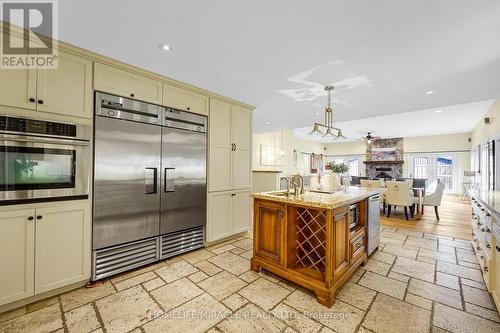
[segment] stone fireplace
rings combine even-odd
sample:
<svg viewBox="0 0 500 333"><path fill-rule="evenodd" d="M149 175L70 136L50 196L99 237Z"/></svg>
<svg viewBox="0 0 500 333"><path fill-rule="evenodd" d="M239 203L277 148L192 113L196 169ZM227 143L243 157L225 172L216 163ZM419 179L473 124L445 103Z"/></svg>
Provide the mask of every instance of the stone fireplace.
<svg viewBox="0 0 500 333"><path fill-rule="evenodd" d="M366 144L366 161L364 162L366 166L366 176L370 178L395 179L403 177L403 138L390 138L388 139L381 139L375 140L370 144ZM388 158L386 161L382 155L382 157L378 156L375 160L374 155L373 148L388 148L393 154L388 154ZM393 152L390 148L394 148Z"/></svg>

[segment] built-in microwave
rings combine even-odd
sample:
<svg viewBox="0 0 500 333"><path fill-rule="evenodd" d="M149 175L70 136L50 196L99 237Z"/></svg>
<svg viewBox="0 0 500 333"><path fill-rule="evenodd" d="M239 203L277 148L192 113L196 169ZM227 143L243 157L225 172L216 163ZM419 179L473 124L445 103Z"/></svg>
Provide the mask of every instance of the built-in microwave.
<svg viewBox="0 0 500 333"><path fill-rule="evenodd" d="M349 216L349 229L351 230L356 227L359 223L359 209L358 205L351 205L349 209L350 209Z"/></svg>
<svg viewBox="0 0 500 333"><path fill-rule="evenodd" d="M90 126L84 125L51 122L33 119L5 116L0 116L0 205L44 201L78 199L88 198L90 157L89 152Z"/></svg>

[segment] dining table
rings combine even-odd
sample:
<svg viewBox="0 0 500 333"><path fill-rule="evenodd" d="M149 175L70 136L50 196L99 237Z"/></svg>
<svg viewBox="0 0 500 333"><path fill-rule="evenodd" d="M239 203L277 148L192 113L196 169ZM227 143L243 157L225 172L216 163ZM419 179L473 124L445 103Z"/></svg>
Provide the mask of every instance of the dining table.
<svg viewBox="0 0 500 333"><path fill-rule="evenodd" d="M421 218L423 214L423 200L425 188L423 187L412 187L411 190L413 194L413 196L417 198L416 207L415 213L414 216L416 219L421 219ZM380 193L383 198L387 192L387 188L383 187L379 188L375 188L373 189L377 189Z"/></svg>

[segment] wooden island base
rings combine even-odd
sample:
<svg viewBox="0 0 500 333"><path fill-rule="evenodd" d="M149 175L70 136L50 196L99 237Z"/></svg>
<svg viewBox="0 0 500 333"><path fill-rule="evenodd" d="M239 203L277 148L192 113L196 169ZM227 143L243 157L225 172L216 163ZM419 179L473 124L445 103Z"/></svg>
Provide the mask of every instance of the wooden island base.
<svg viewBox="0 0 500 333"><path fill-rule="evenodd" d="M288 280L314 292L319 303L330 308L333 304L336 292L360 265L364 265L367 261L366 240L367 201L365 196L358 201L345 203L341 207L329 208L325 205L316 206L278 201L254 195L254 245L253 256L251 260L251 269L258 272L262 269L266 270L284 279ZM350 227L351 218L354 213L359 223L354 227Z"/></svg>

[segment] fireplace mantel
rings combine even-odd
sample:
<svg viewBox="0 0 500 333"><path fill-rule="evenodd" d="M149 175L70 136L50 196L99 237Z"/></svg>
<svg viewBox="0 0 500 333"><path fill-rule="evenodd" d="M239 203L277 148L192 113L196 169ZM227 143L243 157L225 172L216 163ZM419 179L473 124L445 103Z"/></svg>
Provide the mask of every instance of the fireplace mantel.
<svg viewBox="0 0 500 333"><path fill-rule="evenodd" d="M379 160L375 161L366 161L362 162L365 164L404 164L404 160L393 161L384 161Z"/></svg>

